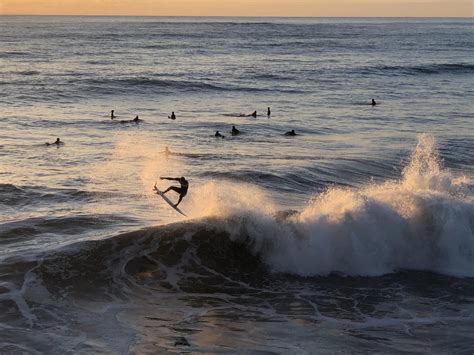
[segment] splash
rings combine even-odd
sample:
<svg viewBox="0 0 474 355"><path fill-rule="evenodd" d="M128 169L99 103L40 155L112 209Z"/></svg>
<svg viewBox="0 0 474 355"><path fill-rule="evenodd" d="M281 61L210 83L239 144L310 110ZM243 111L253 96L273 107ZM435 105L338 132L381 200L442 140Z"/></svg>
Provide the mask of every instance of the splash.
<svg viewBox="0 0 474 355"><path fill-rule="evenodd" d="M377 276L405 269L414 270L423 270L464 277L474 277L474 204L469 177L457 176L443 167L436 150L436 142L431 135L420 135L416 146L399 180L367 185L357 189L334 187L315 197L298 213L286 218L276 217L278 208L265 192L253 185L220 181L194 185L183 203L186 212L191 218L204 220L209 216L209 230L225 230L233 240L245 242L254 254L258 254L272 271L306 276L327 275L333 273L357 276ZM163 148L149 137L142 137L140 146L135 144L137 139L136 135L131 137L120 137L110 166L106 167L106 172L126 176L132 163L134 178L140 180L144 195L150 197L150 203L159 204L150 188L160 175L181 175L183 171L179 161L163 154Z"/></svg>
<svg viewBox="0 0 474 355"><path fill-rule="evenodd" d="M376 276L404 269L425 270L459 276L474 277L474 202L468 186L463 183L467 179L457 177L441 166L434 138L428 135L421 135L409 162L403 172L401 180L369 185L358 189L341 188L335 187L316 197L298 214L283 222L273 217L274 207L255 187L244 186L232 187L211 184L202 188L199 194L209 202L209 208L196 212L196 216L213 215L225 217L222 225L234 239L245 237L250 238L254 253L261 254L271 270L305 276L326 275L336 272L351 275Z"/></svg>
<svg viewBox="0 0 474 355"><path fill-rule="evenodd" d="M118 195L123 193L127 194L128 199L132 194L156 211L159 201L152 190L153 185L158 181L160 176L166 175L177 176L182 176L183 166L180 160L173 157L165 153L166 144L160 141L155 137L146 132L141 132L135 131L130 133L126 132L121 132L115 135L115 143L107 161L92 167L89 172L89 180L98 187L108 186L110 192ZM130 207L125 201L113 207L116 213L122 213L116 209L124 208L123 214L127 214ZM99 213L105 212L96 206L94 212ZM110 208L105 206L104 209Z"/></svg>

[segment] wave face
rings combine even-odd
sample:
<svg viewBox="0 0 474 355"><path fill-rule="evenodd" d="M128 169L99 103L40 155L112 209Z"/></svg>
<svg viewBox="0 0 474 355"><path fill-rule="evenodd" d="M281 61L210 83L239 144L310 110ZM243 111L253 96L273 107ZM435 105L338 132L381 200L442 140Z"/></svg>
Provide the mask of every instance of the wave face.
<svg viewBox="0 0 474 355"><path fill-rule="evenodd" d="M262 258L271 271L287 273L302 276L317 276L339 273L354 276L376 276L403 270L421 270L462 277L474 277L474 207L469 178L457 177L441 167L432 136L422 135L408 165L404 169L401 180L368 185L357 189L333 187L316 197L301 211L283 220L275 218L271 204L255 191L249 191L243 195L240 188L228 186L224 187L230 196L240 196L238 201L213 199L217 185L210 185L203 188L202 195L208 196L208 211L199 211L220 217L219 226L234 240L247 240L251 247L251 251Z"/></svg>

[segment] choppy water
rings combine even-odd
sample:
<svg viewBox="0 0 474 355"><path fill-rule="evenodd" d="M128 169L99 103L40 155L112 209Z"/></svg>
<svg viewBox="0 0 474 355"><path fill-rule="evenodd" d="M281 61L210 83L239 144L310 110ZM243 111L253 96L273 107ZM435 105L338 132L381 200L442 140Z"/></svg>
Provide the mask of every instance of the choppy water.
<svg viewBox="0 0 474 355"><path fill-rule="evenodd" d="M339 351L471 352L474 348L474 203L473 199L474 119L473 91L474 53L472 20L320 19L0 17L0 245L0 352L154 353L164 351L334 352ZM189 218L179 216L151 192L152 185L163 175L188 177L191 189L181 206ZM145 121L138 124L119 124L137 115ZM66 145L45 147L59 136ZM229 135L232 124L243 132L238 137ZM294 137L282 136L291 128L301 135ZM238 117L258 110L259 117ZM166 119L175 110L177 121ZM226 139L212 136L218 129ZM118 120L108 118L113 108ZM162 154L166 146L175 154ZM373 97L379 105L368 105Z"/></svg>

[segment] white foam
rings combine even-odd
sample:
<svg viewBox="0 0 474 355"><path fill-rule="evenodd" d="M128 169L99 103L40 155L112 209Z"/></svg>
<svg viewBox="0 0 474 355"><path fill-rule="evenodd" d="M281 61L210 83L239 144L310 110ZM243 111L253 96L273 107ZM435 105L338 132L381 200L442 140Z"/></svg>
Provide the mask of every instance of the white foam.
<svg viewBox="0 0 474 355"><path fill-rule="evenodd" d="M273 218L274 206L257 187L227 184L206 184L197 195L196 200L207 201L204 208L191 208L192 216L197 217L211 215L224 217L225 228L236 238L246 235L251 237L255 251L260 253L273 271L291 273L305 276L322 275L339 272L349 275L377 276L403 269L425 270L463 277L474 277L474 206L472 194L466 184L471 178L453 175L450 171L442 168L436 152L434 138L428 135L421 135L409 163L403 172L401 180L369 185L356 189L334 187L310 201L300 214L291 218L289 223L279 222Z"/></svg>

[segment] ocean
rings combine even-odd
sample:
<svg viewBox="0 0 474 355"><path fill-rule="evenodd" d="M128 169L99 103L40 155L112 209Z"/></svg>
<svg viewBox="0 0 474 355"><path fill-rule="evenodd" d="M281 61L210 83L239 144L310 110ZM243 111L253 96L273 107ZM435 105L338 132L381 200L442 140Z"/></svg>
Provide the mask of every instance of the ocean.
<svg viewBox="0 0 474 355"><path fill-rule="evenodd" d="M340 18L174 18L134 17L0 17L0 353L161 353L165 352L244 353L346 353L351 352L470 353L474 351L474 40L472 19ZM190 189L179 206L187 217L178 214L151 190L156 183L161 190L178 183L158 178L185 176ZM178 197L172 190L167 195L174 203ZM49 145L59 137L64 145ZM142 121L124 123L138 115ZM230 135L234 125L242 134ZM283 135L294 129L297 136ZM226 138L214 137L217 130ZM175 111L176 120L167 119Z"/></svg>

